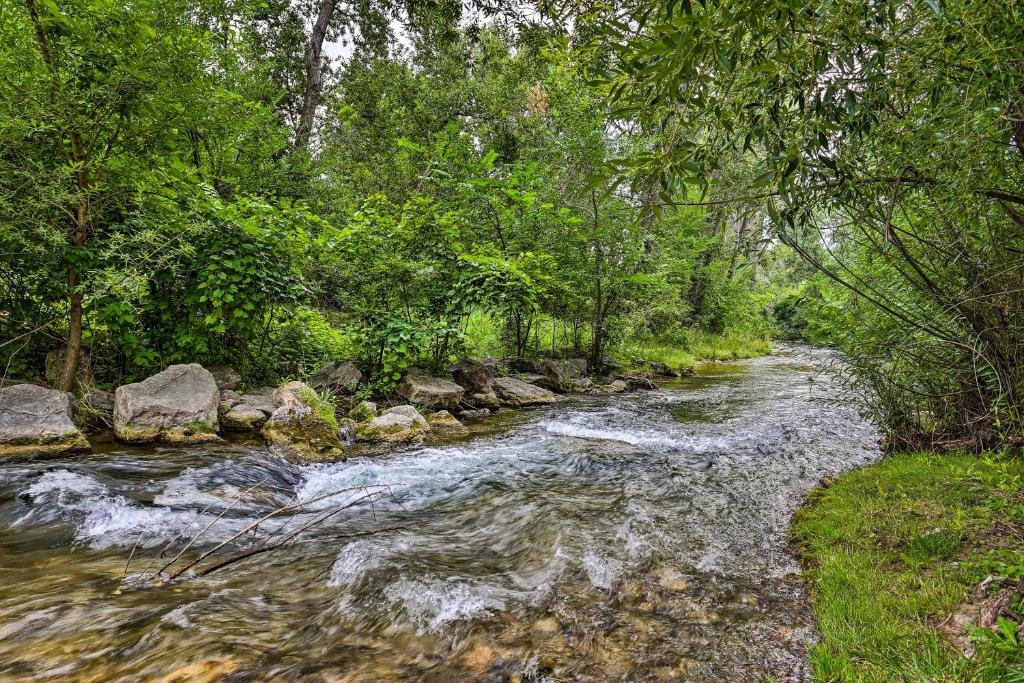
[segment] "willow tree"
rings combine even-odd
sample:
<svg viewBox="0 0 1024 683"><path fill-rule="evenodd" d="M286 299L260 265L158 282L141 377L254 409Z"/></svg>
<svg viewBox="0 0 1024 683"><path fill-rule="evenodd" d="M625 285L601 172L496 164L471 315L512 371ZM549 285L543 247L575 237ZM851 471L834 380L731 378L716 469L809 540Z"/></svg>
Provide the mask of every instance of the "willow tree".
<svg viewBox="0 0 1024 683"><path fill-rule="evenodd" d="M671 139L666 152L637 159L629 168L635 179L655 178L668 189L701 188L729 156L741 153L755 161L757 177L744 189L703 201L761 203L779 235L833 280L869 307L843 320L854 362L895 442L982 446L1001 438L1024 440L1024 130L1024 8L1018 4L928 0L861 0L806 3L766 0L730 2L642 1L623 9L584 14L579 23L597 36L591 46L611 56L600 74L622 117L637 117L662 128Z"/></svg>

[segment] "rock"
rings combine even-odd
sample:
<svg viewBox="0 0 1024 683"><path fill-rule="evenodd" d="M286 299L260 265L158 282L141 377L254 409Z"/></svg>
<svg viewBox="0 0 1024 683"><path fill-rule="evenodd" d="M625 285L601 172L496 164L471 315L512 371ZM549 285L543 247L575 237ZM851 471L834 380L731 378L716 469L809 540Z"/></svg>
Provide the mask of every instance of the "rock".
<svg viewBox="0 0 1024 683"><path fill-rule="evenodd" d="M44 375L47 383L53 387L58 387L66 353L65 348L47 353L45 360ZM84 351L80 351L79 358L79 363L76 375L76 385L81 386L91 386L95 383L91 368L91 360L89 354Z"/></svg>
<svg viewBox="0 0 1024 683"><path fill-rule="evenodd" d="M141 382L118 387L115 392L114 423L115 434L119 439L130 442L148 442L160 440L172 443L203 443L220 440L216 434L218 427L219 392L212 374L200 365L194 364L173 365Z"/></svg>
<svg viewBox="0 0 1024 683"><path fill-rule="evenodd" d="M618 393L627 391L628 387L625 381L620 380L616 380L606 385L602 385L595 387L593 391L604 393Z"/></svg>
<svg viewBox="0 0 1024 683"><path fill-rule="evenodd" d="M349 417L355 421L360 422L371 419L376 416L378 407L376 403L369 401L362 401L349 412Z"/></svg>
<svg viewBox="0 0 1024 683"><path fill-rule="evenodd" d="M0 459L55 455L79 451L87 451L90 447L85 437L72 421L72 398L70 394L30 384L22 384L0 389Z"/></svg>
<svg viewBox="0 0 1024 683"><path fill-rule="evenodd" d="M92 388L87 390L82 397L82 402L88 407L103 415L112 417L114 409L115 399L114 393L105 391L98 389Z"/></svg>
<svg viewBox="0 0 1024 683"><path fill-rule="evenodd" d="M555 394L547 390L510 377L500 377L492 380L492 385L502 404L513 407L519 407L544 404L553 402L557 400Z"/></svg>
<svg viewBox="0 0 1024 683"><path fill-rule="evenodd" d="M447 410L441 410L427 416L427 420L431 428L431 431L453 434L462 433L467 433L468 429Z"/></svg>
<svg viewBox="0 0 1024 683"><path fill-rule="evenodd" d="M610 373L616 372L622 370L622 366L608 355L604 355L601 359L601 367Z"/></svg>
<svg viewBox="0 0 1024 683"><path fill-rule="evenodd" d="M588 392L594 385L593 381L590 378L582 377L573 381L573 391L584 393Z"/></svg>
<svg viewBox="0 0 1024 683"><path fill-rule="evenodd" d="M363 374L352 360L331 362L320 368L314 375L310 383L315 389L331 391L336 394L352 394L365 380Z"/></svg>
<svg viewBox="0 0 1024 683"><path fill-rule="evenodd" d="M657 376L668 377L680 377L679 373L674 370L666 363L652 361L648 364L651 369Z"/></svg>
<svg viewBox="0 0 1024 683"><path fill-rule="evenodd" d="M656 390L657 386L650 378L640 375L622 375L616 379L625 382L627 390L631 391L644 390Z"/></svg>
<svg viewBox="0 0 1024 683"><path fill-rule="evenodd" d="M233 390L221 390L220 395L221 404L227 404L231 408L242 400L242 396Z"/></svg>
<svg viewBox="0 0 1024 683"><path fill-rule="evenodd" d="M226 411L221 418L221 425L225 430L238 431L258 431L267 421L269 416L266 412L244 402L240 402Z"/></svg>
<svg viewBox="0 0 1024 683"><path fill-rule="evenodd" d="M383 411L380 415L357 426L356 433L356 439L360 441L391 443L417 442L422 441L423 435L431 430L429 423L413 406L406 405L392 408Z"/></svg>
<svg viewBox="0 0 1024 683"><path fill-rule="evenodd" d="M454 409L462 399L465 392L461 386L451 381L411 371L399 384L396 391L399 395L414 404L435 410L448 409Z"/></svg>
<svg viewBox="0 0 1024 683"><path fill-rule="evenodd" d="M571 376L576 377L582 377L587 374L588 366L588 361L584 358L571 358L565 361L571 370Z"/></svg>
<svg viewBox="0 0 1024 683"><path fill-rule="evenodd" d="M560 393L566 393L572 389L572 381L567 368L572 366L560 361L546 360L541 364L541 368L543 375L542 379L537 382L537 384L552 391Z"/></svg>
<svg viewBox="0 0 1024 683"><path fill-rule="evenodd" d="M273 398L273 394L276 389L272 387L261 387L241 397L241 401L252 407L256 408L265 412L268 416L274 412L277 407L274 402Z"/></svg>
<svg viewBox="0 0 1024 683"><path fill-rule="evenodd" d="M467 410L463 411L458 415L464 420L477 420L489 416L492 411L486 408L482 408L481 409Z"/></svg>
<svg viewBox="0 0 1024 683"><path fill-rule="evenodd" d="M475 409L482 409L497 410L500 406L500 401L492 388L489 385L486 392L474 393L469 396L465 401Z"/></svg>
<svg viewBox="0 0 1024 683"><path fill-rule="evenodd" d="M448 367L447 371L451 374L455 382L466 389L469 394L490 392L489 381L496 376L496 364L487 364L480 361L469 359L464 359Z"/></svg>
<svg viewBox="0 0 1024 683"><path fill-rule="evenodd" d="M242 379L239 373L233 368L227 365L218 364L209 366L207 370L212 374L219 390L236 390L241 384Z"/></svg>
<svg viewBox="0 0 1024 683"><path fill-rule="evenodd" d="M282 385L273 392L273 401L277 407L263 426L262 432L270 451L276 455L295 462L315 462L332 461L344 458L343 445L339 436L339 426L334 414L323 414L322 408L318 410L317 399L311 387L302 382L294 381Z"/></svg>
<svg viewBox="0 0 1024 683"><path fill-rule="evenodd" d="M544 379L543 375L532 373L521 373L517 374L515 378L522 382L529 384L536 384Z"/></svg>

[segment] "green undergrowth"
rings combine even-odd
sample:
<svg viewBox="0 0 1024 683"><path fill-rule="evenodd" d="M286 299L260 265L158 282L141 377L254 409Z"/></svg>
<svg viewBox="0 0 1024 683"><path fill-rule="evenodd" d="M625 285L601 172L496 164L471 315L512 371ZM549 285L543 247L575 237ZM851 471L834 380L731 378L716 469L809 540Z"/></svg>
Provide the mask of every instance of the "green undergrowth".
<svg viewBox="0 0 1024 683"><path fill-rule="evenodd" d="M1010 683L1024 681L1024 656L1014 618L1004 618L999 631L952 627L942 622L953 612L976 615L989 590L978 593L978 585L989 576L1006 577L1001 586L1024 580L1024 461L1013 456L915 453L891 456L874 465L842 475L827 488L816 489L793 518L792 540L804 563L822 640L810 652L815 681L966 681ZM1021 615L1019 596L1009 610ZM960 647L975 648L974 656L966 657Z"/></svg>
<svg viewBox="0 0 1024 683"><path fill-rule="evenodd" d="M299 394L299 398L305 403L311 407L318 418L322 420L336 432L339 428L339 424L336 416L336 401L331 395L325 392L319 393L310 388L302 390Z"/></svg>
<svg viewBox="0 0 1024 683"><path fill-rule="evenodd" d="M688 330L681 340L673 343L653 342L629 342L613 349L611 354L624 364L629 364L636 359L667 364L676 370L692 369L698 362L712 360L734 360L768 355L772 349L772 342L766 337L733 333L722 335L715 335L695 330Z"/></svg>

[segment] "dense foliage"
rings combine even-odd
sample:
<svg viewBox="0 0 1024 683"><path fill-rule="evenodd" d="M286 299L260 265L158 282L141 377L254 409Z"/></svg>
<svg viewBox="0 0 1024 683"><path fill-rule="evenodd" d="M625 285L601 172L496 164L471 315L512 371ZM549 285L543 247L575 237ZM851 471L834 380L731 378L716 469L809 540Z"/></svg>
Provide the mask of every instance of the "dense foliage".
<svg viewBox="0 0 1024 683"><path fill-rule="evenodd" d="M741 354L764 349L773 297L782 290L770 273L787 274L793 258L776 252L758 212L667 206L653 184L635 191L619 186L607 162L642 155L662 144L661 134L613 117L606 98L585 81L586 54L543 26L463 16L439 5L353 5L332 15L335 2L312 5L145 0L130 5L94 0L55 3L26 0L0 9L0 137L0 252L0 357L6 377L42 376L47 353L55 352L50 381L71 389L87 359L100 386L130 381L176 362L231 363L252 383L308 374L324 362L354 355L386 390L413 364L442 367L463 354L488 353L520 358L543 353L583 355L600 364L607 354L687 361L699 353ZM347 60L318 58L324 39L316 27L328 12L328 39L344 36L355 46Z"/></svg>

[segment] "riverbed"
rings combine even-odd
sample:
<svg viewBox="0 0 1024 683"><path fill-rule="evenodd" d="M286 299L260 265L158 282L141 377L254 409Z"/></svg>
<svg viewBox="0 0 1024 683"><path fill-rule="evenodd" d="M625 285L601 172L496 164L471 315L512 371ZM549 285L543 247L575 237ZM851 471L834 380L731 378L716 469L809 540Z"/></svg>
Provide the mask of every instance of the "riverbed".
<svg viewBox="0 0 1024 683"><path fill-rule="evenodd" d="M823 367L833 360L826 351L790 347L763 359L700 366L697 376L661 384L657 391L613 396L572 396L546 408L501 414L474 426L471 436L386 455L358 455L343 463L299 467L271 458L259 444L243 442L200 448L132 447L108 444L92 455L0 466L0 678L31 681L95 680L512 681L808 680L804 653L815 637L796 562L786 547L789 516L819 479L878 459L877 434ZM276 508L353 488L290 515L281 515L231 542L193 570L293 531L319 514L321 520L286 545L203 576L156 587L146 577L173 558L184 541L204 531L175 567L223 542ZM380 492L371 502L357 499L366 490ZM347 496L353 506L329 513ZM163 559L153 559L178 536Z"/></svg>

